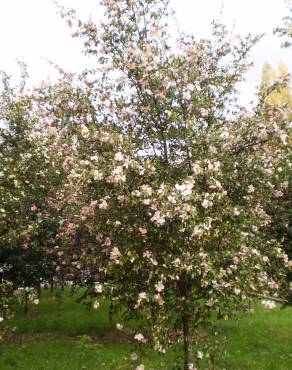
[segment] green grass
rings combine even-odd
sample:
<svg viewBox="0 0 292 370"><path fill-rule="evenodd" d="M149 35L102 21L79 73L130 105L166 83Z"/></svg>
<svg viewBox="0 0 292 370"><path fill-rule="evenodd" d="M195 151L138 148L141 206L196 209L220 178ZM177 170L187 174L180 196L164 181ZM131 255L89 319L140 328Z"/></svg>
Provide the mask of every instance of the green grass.
<svg viewBox="0 0 292 370"><path fill-rule="evenodd" d="M164 355L159 355L149 349L133 364L129 358L131 353L137 349L131 339L115 329L115 318L110 325L108 318L108 307L105 302L97 311L87 310L81 305L76 304L74 298L65 293L63 302L59 305L47 292L39 305L31 307L27 318L19 308L11 324L18 328L10 340L0 347L0 370L79 370L83 369L94 370L110 369L115 370L124 370L133 369L142 362L145 366L145 370L156 369L172 370L175 360L180 355L173 350ZM221 336L227 338L226 343L219 349L220 353L226 352L217 365L215 369L238 370L292 370L292 308L282 310L278 308L270 312L257 305L255 313L242 313L235 319L227 321L215 321ZM206 370L206 365L202 365L199 370Z"/></svg>

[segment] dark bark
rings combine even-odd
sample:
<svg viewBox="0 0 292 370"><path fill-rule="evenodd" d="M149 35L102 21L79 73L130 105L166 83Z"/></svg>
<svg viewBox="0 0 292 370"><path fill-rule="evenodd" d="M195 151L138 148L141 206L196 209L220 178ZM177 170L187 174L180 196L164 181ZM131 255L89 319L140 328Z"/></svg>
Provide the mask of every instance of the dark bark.
<svg viewBox="0 0 292 370"><path fill-rule="evenodd" d="M182 318L183 329L184 349L184 370L189 370L189 365L191 362L191 356L190 341L189 322L189 315L185 314L184 314Z"/></svg>
<svg viewBox="0 0 292 370"><path fill-rule="evenodd" d="M39 300L41 297L41 291L42 293L41 286L41 282L38 282L36 289L37 291L37 296Z"/></svg>
<svg viewBox="0 0 292 370"><path fill-rule="evenodd" d="M25 317L28 313L28 303L29 293L25 291L24 300L24 311Z"/></svg>
<svg viewBox="0 0 292 370"><path fill-rule="evenodd" d="M54 281L55 280L51 279L50 284L50 291L52 295L54 292Z"/></svg>
<svg viewBox="0 0 292 370"><path fill-rule="evenodd" d="M108 311L109 319L109 320L110 325L113 321L113 310L114 308L112 303L110 303L109 308L109 313Z"/></svg>

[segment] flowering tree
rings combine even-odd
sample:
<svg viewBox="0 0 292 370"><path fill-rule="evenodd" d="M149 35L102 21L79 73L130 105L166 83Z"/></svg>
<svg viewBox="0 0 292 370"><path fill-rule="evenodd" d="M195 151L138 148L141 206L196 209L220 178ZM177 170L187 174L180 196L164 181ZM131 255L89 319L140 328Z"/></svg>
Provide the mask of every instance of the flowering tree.
<svg viewBox="0 0 292 370"><path fill-rule="evenodd" d="M169 36L167 22L169 14L167 0L104 0L105 20L98 29L92 22L76 21L73 11L62 12L71 27L77 22L75 35L85 38L85 52L96 57L97 69L75 76L61 72L61 79L54 85L44 84L30 94L22 90L16 94L5 78L1 104L1 119L5 126L1 131L0 156L1 162L0 259L12 265L17 285L34 285L35 280L42 278L47 268L50 274L88 286L95 297L94 308L99 306L99 297L107 296L113 305L121 309L124 319L137 317L149 324L133 334L133 338L142 345L150 342L159 353L180 341L184 349L184 369L192 369L194 364L209 355L198 341L198 330L213 312L226 319L253 297L277 297L286 283L285 276L289 261L279 242L265 232L271 218L265 211L270 202L288 187L286 176L286 157L291 138L288 134L289 116L285 107L271 107L269 103L270 89L263 88L254 110L248 114L237 102L236 88L249 64L245 59L257 38L230 35L223 26L215 24L211 40L198 40L190 35ZM272 307L272 301L266 298L265 305ZM197 354L191 353L195 342Z"/></svg>
<svg viewBox="0 0 292 370"><path fill-rule="evenodd" d="M291 212L291 180L291 176L290 172L291 164L291 153L287 152L286 160L284 161L282 167L282 174L283 178L286 178L286 185L284 190L276 193L272 198L271 203L268 205L267 210L268 214L272 216L272 221L267 230L283 244L283 247L290 260L292 256ZM262 90L269 90L269 93L266 98L266 105L270 110L284 108L288 114L288 120L292 120L292 115L291 111L292 105L292 101L291 78L288 72L288 70L283 63L279 63L278 70L277 72L273 71L270 65L266 64L264 66L262 76ZM292 290L288 291L288 302L292 300ZM292 282L292 277L291 272L287 276L289 282ZM287 81L283 89L283 81Z"/></svg>
<svg viewBox="0 0 292 370"><path fill-rule="evenodd" d="M268 94L263 92L253 112L248 115L236 102L236 87L248 65L246 57L256 38L235 38L228 34L225 28L214 23L213 39L197 41L193 36L180 34L175 44L167 32L168 1L158 0L137 1L123 0L104 0L105 20L99 29L90 21L86 23L78 21L78 28L74 35L85 37L85 51L97 57L97 68L91 81L93 115L84 114L82 123L75 129L74 148L68 153L63 165L67 174L67 182L64 189L55 199L57 208L62 209L62 226L58 236L64 247L63 262L70 267L72 277L86 275L85 281L93 285L96 295L106 293L115 305L123 307L124 317L142 317L147 320L151 329L148 333L136 333L134 339L141 343L151 342L158 351L164 352L167 347L182 339L184 350L184 369L192 368L192 356L191 349L197 329L215 311L219 317L229 318L248 298L259 296L277 296L289 262L279 243L267 237L263 231L270 220L265 208L271 198L287 187L284 174L281 170L290 138L287 134L289 119L284 109L269 109L265 104ZM74 12L64 12L70 26L75 23ZM200 350L193 361L198 361L206 355Z"/></svg>
<svg viewBox="0 0 292 370"><path fill-rule="evenodd" d="M51 191L55 191L60 183L61 173L58 164L59 159L56 154L48 151L48 146L52 139L52 135L37 105L36 94L33 99L32 94L25 90L23 83L19 89L11 87L8 76L3 75L3 86L0 103L1 109L0 115L2 126L0 133L0 190L1 194L0 203L0 262L10 265L6 275L16 288L23 287L32 288L39 288L41 282L49 279L52 275L52 267L53 259L47 252L48 243L55 235L58 225L57 215L54 208L49 206L47 201ZM24 290L26 298L30 296L29 290Z"/></svg>

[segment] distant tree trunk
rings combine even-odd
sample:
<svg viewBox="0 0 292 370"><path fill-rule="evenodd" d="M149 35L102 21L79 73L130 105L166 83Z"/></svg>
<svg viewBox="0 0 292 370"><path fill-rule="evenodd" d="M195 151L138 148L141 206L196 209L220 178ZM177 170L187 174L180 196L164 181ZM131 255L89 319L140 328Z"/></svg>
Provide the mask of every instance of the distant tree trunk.
<svg viewBox="0 0 292 370"><path fill-rule="evenodd" d="M40 300L41 296L41 292L42 294L41 287L41 283L42 282L38 281L36 289L37 291L37 296Z"/></svg>
<svg viewBox="0 0 292 370"><path fill-rule="evenodd" d="M25 317L28 313L28 304L29 292L25 291L24 300L24 311Z"/></svg>
<svg viewBox="0 0 292 370"><path fill-rule="evenodd" d="M109 308L109 314L108 312L109 316L109 323L111 324L113 320L113 305L114 304L110 303Z"/></svg>
<svg viewBox="0 0 292 370"><path fill-rule="evenodd" d="M50 283L50 291L52 295L54 292L54 282L53 278L51 278Z"/></svg>
<svg viewBox="0 0 292 370"><path fill-rule="evenodd" d="M189 370L189 366L191 362L191 357L190 342L189 323L189 315L185 314L184 314L182 318L183 329L184 347L184 370Z"/></svg>

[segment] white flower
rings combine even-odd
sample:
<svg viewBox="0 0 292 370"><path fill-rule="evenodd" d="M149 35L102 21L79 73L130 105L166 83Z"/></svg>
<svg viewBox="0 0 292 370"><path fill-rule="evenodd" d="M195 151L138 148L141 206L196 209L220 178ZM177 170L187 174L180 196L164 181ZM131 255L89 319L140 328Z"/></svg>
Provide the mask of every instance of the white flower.
<svg viewBox="0 0 292 370"><path fill-rule="evenodd" d="M201 173L202 171L201 167L197 164L194 164L192 167L193 172L196 174L196 175Z"/></svg>
<svg viewBox="0 0 292 370"><path fill-rule="evenodd" d="M144 334L139 333L135 335L134 338L136 340L141 343L145 343L146 341L143 335Z"/></svg>
<svg viewBox="0 0 292 370"><path fill-rule="evenodd" d="M176 204L176 200L175 197L170 195L170 196L167 197L168 201L173 204Z"/></svg>
<svg viewBox="0 0 292 370"><path fill-rule="evenodd" d="M138 358L138 356L135 352L130 355L132 356L130 356L132 361L136 361Z"/></svg>
<svg viewBox="0 0 292 370"><path fill-rule="evenodd" d="M194 182L193 181L189 181L180 185L178 184L175 185L176 190L181 192L182 196L186 197L190 195L194 186Z"/></svg>
<svg viewBox="0 0 292 370"><path fill-rule="evenodd" d="M123 173L123 167L121 166L116 166L118 167L114 168L111 175L108 179L109 181L114 183L123 182L126 180L126 176Z"/></svg>
<svg viewBox="0 0 292 370"><path fill-rule="evenodd" d="M279 135L279 137L281 141L284 145L287 145L287 140L286 142L287 138L287 136L284 132L280 132L282 133Z"/></svg>
<svg viewBox="0 0 292 370"><path fill-rule="evenodd" d="M96 300L93 304L93 307L95 310L99 308L100 307L100 303L97 301Z"/></svg>
<svg viewBox="0 0 292 370"><path fill-rule="evenodd" d="M189 91L185 91L183 94L183 98L187 100L191 99L191 95Z"/></svg>
<svg viewBox="0 0 292 370"><path fill-rule="evenodd" d="M5 319L3 317L0 317L0 322L1 322Z"/></svg>
<svg viewBox="0 0 292 370"><path fill-rule="evenodd" d="M147 294L145 292L141 292L140 294L139 292L138 298L140 301L147 298Z"/></svg>
<svg viewBox="0 0 292 370"><path fill-rule="evenodd" d="M107 209L108 205L107 201L103 199L103 201L102 199L99 205L99 208L102 209Z"/></svg>
<svg viewBox="0 0 292 370"><path fill-rule="evenodd" d="M114 247L111 252L110 255L111 260L114 260L116 263L117 265L119 262L119 258L121 254L120 253L118 248L116 247Z"/></svg>
<svg viewBox="0 0 292 370"><path fill-rule="evenodd" d="M241 215L240 214L240 212L238 208L236 206L234 209L234 212L233 212L235 216Z"/></svg>
<svg viewBox="0 0 292 370"><path fill-rule="evenodd" d="M204 231L201 226L195 226L193 230L192 236L196 236L201 237L204 232Z"/></svg>
<svg viewBox="0 0 292 370"><path fill-rule="evenodd" d="M145 368L146 367L142 364L141 364L135 368L137 369L135 370L144 370Z"/></svg>
<svg viewBox="0 0 292 370"><path fill-rule="evenodd" d="M253 193L254 191L255 190L253 185L249 185L247 189L248 193Z"/></svg>
<svg viewBox="0 0 292 370"><path fill-rule="evenodd" d="M103 289L103 288L102 284L99 283L95 283L94 290L95 293L102 293Z"/></svg>
<svg viewBox="0 0 292 370"><path fill-rule="evenodd" d="M117 152L115 155L114 159L118 161L123 161L124 159L124 157L122 153L121 152Z"/></svg>
<svg viewBox="0 0 292 370"><path fill-rule="evenodd" d="M148 185L142 185L142 186L141 188L143 192L147 195L151 195L153 191L151 187Z"/></svg>
<svg viewBox="0 0 292 370"><path fill-rule="evenodd" d="M99 181L103 179L103 174L97 170L94 170L93 173L94 180Z"/></svg>
<svg viewBox="0 0 292 370"><path fill-rule="evenodd" d="M162 282L163 281L159 281L156 285L155 283L155 288L157 292L160 292L164 290L164 286Z"/></svg>
<svg viewBox="0 0 292 370"><path fill-rule="evenodd" d="M214 303L213 299L209 299L206 303L206 306L211 307L215 304Z"/></svg>
<svg viewBox="0 0 292 370"><path fill-rule="evenodd" d="M155 221L158 226L163 225L165 222L165 218L161 215L160 211L157 210L154 214L151 219L151 221Z"/></svg>
<svg viewBox="0 0 292 370"><path fill-rule="evenodd" d="M38 305L39 303L39 299L34 299L32 302L33 304Z"/></svg>
<svg viewBox="0 0 292 370"><path fill-rule="evenodd" d="M85 139L89 137L89 131L87 127L83 124L81 126L81 134Z"/></svg>
<svg viewBox="0 0 292 370"><path fill-rule="evenodd" d="M121 331L122 329L123 331L123 325L119 323L117 323L116 326L117 330Z"/></svg>
<svg viewBox="0 0 292 370"><path fill-rule="evenodd" d="M202 201L202 206L206 209L214 204L212 203L214 202L209 201L208 199L204 199L203 203Z"/></svg>
<svg viewBox="0 0 292 370"><path fill-rule="evenodd" d="M203 359L204 355L203 356L203 352L199 351L197 353L197 358L199 359Z"/></svg>
<svg viewBox="0 0 292 370"><path fill-rule="evenodd" d="M189 91L194 91L195 87L193 84L189 84L188 83L187 88Z"/></svg>
<svg viewBox="0 0 292 370"><path fill-rule="evenodd" d="M276 303L274 301L268 300L262 300L261 303L266 307L264 308L270 309L274 309L276 307Z"/></svg>

